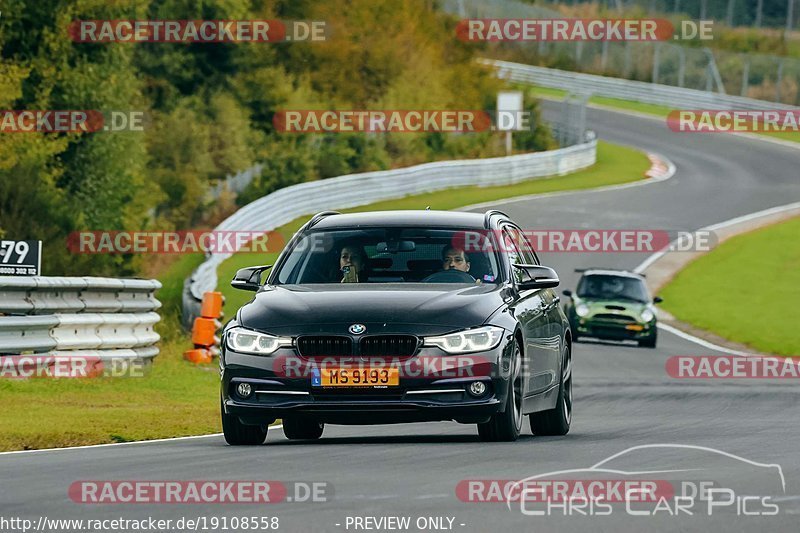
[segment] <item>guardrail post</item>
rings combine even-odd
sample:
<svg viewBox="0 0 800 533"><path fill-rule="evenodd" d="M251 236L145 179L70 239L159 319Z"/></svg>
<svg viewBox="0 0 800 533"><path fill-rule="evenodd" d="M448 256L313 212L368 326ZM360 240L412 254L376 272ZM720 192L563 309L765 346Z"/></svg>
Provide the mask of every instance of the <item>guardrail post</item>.
<svg viewBox="0 0 800 533"><path fill-rule="evenodd" d="M740 94L742 97L746 97L749 89L750 60L748 58L744 63L742 75L742 81Z"/></svg>
<svg viewBox="0 0 800 533"><path fill-rule="evenodd" d="M653 83L658 83L660 71L660 63L661 47L660 43L656 43L652 46L654 47L653 57L652 80Z"/></svg>

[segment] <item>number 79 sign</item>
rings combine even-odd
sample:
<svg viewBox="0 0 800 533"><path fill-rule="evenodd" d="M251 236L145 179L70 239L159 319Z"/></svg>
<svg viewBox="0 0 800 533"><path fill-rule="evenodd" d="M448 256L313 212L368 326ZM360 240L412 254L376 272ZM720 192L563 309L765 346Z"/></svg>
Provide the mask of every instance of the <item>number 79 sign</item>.
<svg viewBox="0 0 800 533"><path fill-rule="evenodd" d="M0 276L36 276L40 275L41 265L41 241L9 240L0 240Z"/></svg>

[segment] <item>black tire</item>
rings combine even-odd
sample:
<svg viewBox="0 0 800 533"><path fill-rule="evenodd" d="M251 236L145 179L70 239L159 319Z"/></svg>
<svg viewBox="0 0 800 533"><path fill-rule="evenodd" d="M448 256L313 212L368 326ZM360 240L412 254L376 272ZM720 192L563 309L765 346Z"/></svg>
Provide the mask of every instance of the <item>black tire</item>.
<svg viewBox="0 0 800 533"><path fill-rule="evenodd" d="M324 423L318 421L310 418L300 417L287 417L283 419L283 428L285 436L291 440L312 440L321 438L324 428Z"/></svg>
<svg viewBox="0 0 800 533"><path fill-rule="evenodd" d="M531 430L534 435L547 436L555 436L566 435L570 429L572 414L572 365L571 348L566 345L562 365L562 374L557 401L557 405L554 409L530 414L529 421Z"/></svg>
<svg viewBox="0 0 800 533"><path fill-rule="evenodd" d="M639 348L640 347L644 347L653 349L656 348L657 344L657 334L654 333L650 338L638 341Z"/></svg>
<svg viewBox="0 0 800 533"><path fill-rule="evenodd" d="M512 442L517 440L521 432L522 420L522 356L519 347L515 340L512 361L512 366L506 403L504 412L495 413L488 422L477 424L480 440L487 442Z"/></svg>
<svg viewBox="0 0 800 533"><path fill-rule="evenodd" d="M265 441L268 431L268 425L255 426L242 424L236 416L225 413L221 401L220 403L221 415L224 438L229 445L260 445Z"/></svg>

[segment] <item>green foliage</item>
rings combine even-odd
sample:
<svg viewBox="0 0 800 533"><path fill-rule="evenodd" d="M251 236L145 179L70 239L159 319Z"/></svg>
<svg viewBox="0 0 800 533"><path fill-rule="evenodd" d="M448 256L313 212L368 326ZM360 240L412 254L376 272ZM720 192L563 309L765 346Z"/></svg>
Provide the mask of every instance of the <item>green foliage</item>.
<svg viewBox="0 0 800 533"><path fill-rule="evenodd" d="M264 195L284 187L313 179L315 175L314 170L315 162L311 144L299 136L278 137L264 148L262 160L263 169L260 176L256 177L246 191L238 198L241 204L248 203Z"/></svg>
<svg viewBox="0 0 800 533"><path fill-rule="evenodd" d="M514 133L512 139L514 150L524 152L552 149L557 148L557 144L553 137L549 128L543 122L539 121L531 125L532 129L525 131ZM539 118L538 100L534 97L532 88L528 87L525 94L524 102L526 111L530 112L532 117Z"/></svg>
<svg viewBox="0 0 800 533"><path fill-rule="evenodd" d="M275 111L285 109L491 109L501 82L474 61L478 48L454 39L456 19L437 10L435 2L397 2L393 0L354 0L330 2L287 0L218 0L210 3L181 0L73 0L4 1L0 21L0 109L83 109L145 113L145 131L56 134L37 133L0 136L0 232L16 238L38 238L45 241L44 269L47 274L100 274L129 275L144 272L145 261L131 256L80 256L68 253L64 243L70 232L84 230L168 230L213 225L233 207L229 198L212 203L206 192L221 179L260 162L264 171L236 201L240 205L285 186L310 180L421 163L429 160L503 155L501 134L288 134L276 132L272 122ZM66 30L74 19L270 19L326 21L327 42L279 44L249 43L191 44L173 43L75 43ZM517 136L516 150L540 150L553 146L547 131Z"/></svg>

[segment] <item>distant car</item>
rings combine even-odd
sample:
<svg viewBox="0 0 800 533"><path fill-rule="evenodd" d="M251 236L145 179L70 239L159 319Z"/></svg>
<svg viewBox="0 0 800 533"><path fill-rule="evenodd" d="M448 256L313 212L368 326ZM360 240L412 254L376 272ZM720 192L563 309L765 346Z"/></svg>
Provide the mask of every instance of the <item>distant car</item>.
<svg viewBox="0 0 800 533"><path fill-rule="evenodd" d="M591 337L612 340L633 340L643 347L655 348L657 341L657 320L654 304L662 301L660 297L651 299L644 278L640 275L626 271L602 269L586 269L578 283L576 291L564 290L563 295L570 297L565 303L564 309L570 323L574 341L581 337Z"/></svg>
<svg viewBox="0 0 800 533"><path fill-rule="evenodd" d="M282 418L284 433L290 439L318 439L326 424L373 424L450 420L477 425L479 436L486 441L512 441L518 439L525 414L536 435L564 435L569 431L572 413L572 376L571 333L554 288L560 283L555 271L542 265L518 226L497 210L485 214L429 211L391 211L354 214L320 213L295 233L262 285L261 274L269 266L242 268L231 282L233 287L256 292L254 299L240 309L224 329L221 353L221 416L225 440L232 445L260 444L265 440L270 422ZM474 237L475 250L463 251L465 231Z"/></svg>

